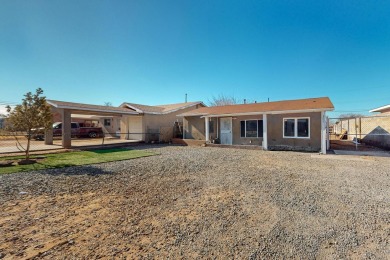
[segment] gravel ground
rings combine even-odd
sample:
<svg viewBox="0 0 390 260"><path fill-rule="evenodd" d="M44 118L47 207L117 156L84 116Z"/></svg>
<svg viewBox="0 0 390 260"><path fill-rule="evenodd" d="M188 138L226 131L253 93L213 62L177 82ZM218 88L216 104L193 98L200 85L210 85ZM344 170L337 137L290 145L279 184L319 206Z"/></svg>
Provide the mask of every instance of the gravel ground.
<svg viewBox="0 0 390 260"><path fill-rule="evenodd" d="M318 156L309 153L277 152L201 147L197 148L168 146L164 147L140 147L160 154L156 156L103 164L7 175L0 175L0 258L10 259L19 258L67 259L78 258L174 258L242 258L250 259L281 258L330 259L335 258L386 259L390 254L390 158Z"/></svg>

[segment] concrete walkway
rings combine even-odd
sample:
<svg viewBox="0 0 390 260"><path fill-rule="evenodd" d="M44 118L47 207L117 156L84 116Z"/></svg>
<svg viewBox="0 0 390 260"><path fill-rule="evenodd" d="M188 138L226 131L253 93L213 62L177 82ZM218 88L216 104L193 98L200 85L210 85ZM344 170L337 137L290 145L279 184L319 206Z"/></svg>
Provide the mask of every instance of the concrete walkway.
<svg viewBox="0 0 390 260"><path fill-rule="evenodd" d="M103 138L87 138L83 139L72 139L72 148L78 148L99 146L119 144L131 144L138 143L140 140L126 140L114 138L105 138L103 143ZM56 150L63 149L61 140L54 140L53 145L45 145L43 141L38 141L32 140L30 146L31 146L30 151L43 151ZM0 140L0 154L18 153L21 152L16 145L17 144L16 140ZM27 140L23 139L19 141L24 148L27 144Z"/></svg>

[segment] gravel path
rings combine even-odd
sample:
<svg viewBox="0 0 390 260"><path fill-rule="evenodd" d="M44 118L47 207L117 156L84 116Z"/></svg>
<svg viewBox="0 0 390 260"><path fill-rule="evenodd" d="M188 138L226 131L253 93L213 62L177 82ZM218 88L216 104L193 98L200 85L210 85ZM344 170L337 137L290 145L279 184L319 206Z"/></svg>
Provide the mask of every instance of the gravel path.
<svg viewBox="0 0 390 260"><path fill-rule="evenodd" d="M157 156L103 164L0 176L0 258L42 258L46 259L115 257L120 258L215 258L219 259L232 258L261 259L276 258L303 258L308 259L351 258L384 259L390 255L390 158L315 156L309 153L275 152L201 147L197 148L168 146L141 148L157 152Z"/></svg>

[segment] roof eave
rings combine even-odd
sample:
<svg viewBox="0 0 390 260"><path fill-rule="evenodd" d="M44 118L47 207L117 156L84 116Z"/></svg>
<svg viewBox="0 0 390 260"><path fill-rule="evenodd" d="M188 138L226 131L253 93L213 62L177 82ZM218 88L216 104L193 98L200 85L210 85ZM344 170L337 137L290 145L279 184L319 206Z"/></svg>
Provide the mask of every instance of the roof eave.
<svg viewBox="0 0 390 260"><path fill-rule="evenodd" d="M333 108L323 108L319 109L311 109L291 110L271 111L259 111L253 112L235 113L215 114L204 113L200 114L182 114L177 116L184 117L199 116L203 118L204 117L218 117L239 116L253 115L274 114L284 114L299 113L320 112L332 111L335 109Z"/></svg>
<svg viewBox="0 0 390 260"><path fill-rule="evenodd" d="M383 110L390 109L390 105L386 105L378 108L373 109L369 111L370 113L375 112L382 112Z"/></svg>

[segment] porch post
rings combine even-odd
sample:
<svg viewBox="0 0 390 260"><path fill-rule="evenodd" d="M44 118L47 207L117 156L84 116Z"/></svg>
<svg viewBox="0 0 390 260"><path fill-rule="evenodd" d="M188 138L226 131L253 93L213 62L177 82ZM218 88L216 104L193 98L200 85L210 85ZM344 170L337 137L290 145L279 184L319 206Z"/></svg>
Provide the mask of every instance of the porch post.
<svg viewBox="0 0 390 260"><path fill-rule="evenodd" d="M182 139L185 139L185 132L187 127L185 127L186 125L186 119L184 116L183 118L182 133ZM180 126L179 127L180 129Z"/></svg>
<svg viewBox="0 0 390 260"><path fill-rule="evenodd" d="M326 134L327 130L326 125L326 120L325 113L323 110L321 113L321 152L322 154L326 154Z"/></svg>
<svg viewBox="0 0 390 260"><path fill-rule="evenodd" d="M65 109L63 109L62 112L62 147L65 148L71 148L71 113L69 110Z"/></svg>
<svg viewBox="0 0 390 260"><path fill-rule="evenodd" d="M209 142L210 141L209 126L209 117L205 117L205 134L206 142Z"/></svg>
<svg viewBox="0 0 390 260"><path fill-rule="evenodd" d="M267 114L263 114L263 140L262 147L263 145L263 150L268 150L267 135Z"/></svg>

